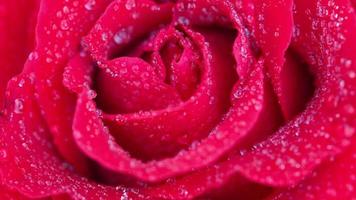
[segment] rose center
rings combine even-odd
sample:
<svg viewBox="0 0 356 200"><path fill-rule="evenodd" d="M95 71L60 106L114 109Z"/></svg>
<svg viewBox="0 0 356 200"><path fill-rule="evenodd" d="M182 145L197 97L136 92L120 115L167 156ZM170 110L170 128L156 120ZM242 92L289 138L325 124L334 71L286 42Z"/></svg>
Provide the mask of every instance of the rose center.
<svg viewBox="0 0 356 200"><path fill-rule="evenodd" d="M117 58L113 58L114 66L109 69L97 69L95 80L95 87L98 94L97 102L99 107L108 113L132 113L140 111L145 111L163 109L169 106L175 106L190 98L199 84L201 67L200 58L198 51L187 37L181 32L173 28L166 28L144 41L132 42L135 44L128 48L127 55Z"/></svg>

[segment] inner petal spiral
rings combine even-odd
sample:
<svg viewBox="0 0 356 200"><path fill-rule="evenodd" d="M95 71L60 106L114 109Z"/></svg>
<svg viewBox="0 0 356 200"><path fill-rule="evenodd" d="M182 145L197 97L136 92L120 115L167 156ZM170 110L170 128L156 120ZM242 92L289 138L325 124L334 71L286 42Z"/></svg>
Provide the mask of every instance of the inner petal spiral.
<svg viewBox="0 0 356 200"><path fill-rule="evenodd" d="M157 80L161 77L162 79L160 83L170 88L175 92L164 94L157 92L157 101L150 102L151 105L157 105L150 108L151 112L143 112L128 114L119 113L112 115L104 115L104 121L108 126L112 135L116 138L118 143L136 157L144 160L153 159L158 159L174 155L181 150L186 148L195 141L198 141L206 136L218 122L229 107L229 101L231 90L236 79L236 73L234 70L235 63L232 54L232 46L235 36L235 32L223 28L218 31L207 28L197 28L196 32L186 28L187 34L178 36L176 30L168 30L173 34L167 34L167 31L160 32L154 42L151 63L152 70L160 71L164 74L157 75ZM203 52L201 45L209 45L209 52ZM186 42L183 50L175 49L180 47L175 45ZM210 65L203 60L208 60L207 56L211 56L213 61ZM152 101L150 94L146 94L142 99ZM191 41L198 41L197 45Z"/></svg>
<svg viewBox="0 0 356 200"><path fill-rule="evenodd" d="M217 23L212 27L207 24L188 25L180 17L172 19L169 4L161 4L151 7L144 5L134 7L139 10L141 14L133 16L130 23L120 18L117 24L106 24L106 20L116 19L118 12L113 8L109 8L86 38L85 43L93 58L98 65L93 81L97 96L95 100L97 107L103 111L102 120L118 144L133 156L145 161L173 156L190 146L194 142L198 142L210 133L230 107L230 97L233 86L237 79L236 66L233 54L233 46L237 33L232 29L231 24ZM148 17L153 18L148 25L144 19ZM172 20L169 25L166 20ZM122 12L126 12L124 5ZM119 11L122 5L118 4Z"/></svg>

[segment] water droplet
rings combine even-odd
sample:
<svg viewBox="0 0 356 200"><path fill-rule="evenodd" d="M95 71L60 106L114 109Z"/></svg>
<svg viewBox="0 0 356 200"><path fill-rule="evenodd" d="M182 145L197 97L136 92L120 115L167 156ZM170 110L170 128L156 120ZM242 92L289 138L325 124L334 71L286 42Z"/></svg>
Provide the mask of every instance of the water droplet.
<svg viewBox="0 0 356 200"><path fill-rule="evenodd" d="M0 158L4 158L3 159L7 157L7 151L3 149L1 150L0 151Z"/></svg>
<svg viewBox="0 0 356 200"><path fill-rule="evenodd" d="M49 63L51 63L53 60L50 58L46 58L46 62Z"/></svg>
<svg viewBox="0 0 356 200"><path fill-rule="evenodd" d="M125 3L125 8L128 10L130 10L136 6L136 4L135 0L127 0L126 5Z"/></svg>
<svg viewBox="0 0 356 200"><path fill-rule="evenodd" d="M120 200L128 200L129 199L128 194L125 188L122 192L122 194L120 198Z"/></svg>
<svg viewBox="0 0 356 200"><path fill-rule="evenodd" d="M23 79L21 79L18 84L18 85L21 89L24 85L25 84L25 80Z"/></svg>
<svg viewBox="0 0 356 200"><path fill-rule="evenodd" d="M68 30L69 28L69 26L67 20L62 20L60 26L62 30Z"/></svg>
<svg viewBox="0 0 356 200"><path fill-rule="evenodd" d="M94 90L90 90L87 92L88 98L93 99L97 96L96 92Z"/></svg>
<svg viewBox="0 0 356 200"><path fill-rule="evenodd" d="M115 34L114 36L114 40L116 44L120 44L128 42L130 39L130 35L132 32L133 28L131 27L127 28L122 29Z"/></svg>
<svg viewBox="0 0 356 200"><path fill-rule="evenodd" d="M178 23L184 25L189 25L190 22L189 19L188 19L185 17L182 16L178 18Z"/></svg>
<svg viewBox="0 0 356 200"><path fill-rule="evenodd" d="M347 137L352 137L354 135L355 129L352 127L346 124L344 127L345 135Z"/></svg>
<svg viewBox="0 0 356 200"><path fill-rule="evenodd" d="M349 77L353 79L354 78L356 77L356 72L354 71L349 71L348 74Z"/></svg>
<svg viewBox="0 0 356 200"><path fill-rule="evenodd" d="M28 58L30 59L28 60L34 60L38 59L39 56L37 52L33 51L35 52L32 52L30 53Z"/></svg>
<svg viewBox="0 0 356 200"><path fill-rule="evenodd" d="M342 64L346 67L348 68L349 67L352 65L352 61L346 58L341 58L340 60L341 64Z"/></svg>
<svg viewBox="0 0 356 200"><path fill-rule="evenodd" d="M189 193L186 189L181 187L180 189L179 187L179 192L181 196L186 197L187 197Z"/></svg>
<svg viewBox="0 0 356 200"><path fill-rule="evenodd" d="M93 10L94 6L95 6L96 2L95 0L90 0L84 5L85 9L91 11L89 10Z"/></svg>
<svg viewBox="0 0 356 200"><path fill-rule="evenodd" d="M81 132L76 130L74 130L73 133L74 138L79 139L82 137Z"/></svg>
<svg viewBox="0 0 356 200"><path fill-rule="evenodd" d="M107 41L108 37L107 33L103 33L102 32L101 37L103 41Z"/></svg>
<svg viewBox="0 0 356 200"><path fill-rule="evenodd" d="M22 113L24 107L23 104L23 100L21 99L15 99L14 111L17 115L18 114Z"/></svg>
<svg viewBox="0 0 356 200"><path fill-rule="evenodd" d="M69 8L66 6L63 7L63 12L64 14L68 14L69 12Z"/></svg>

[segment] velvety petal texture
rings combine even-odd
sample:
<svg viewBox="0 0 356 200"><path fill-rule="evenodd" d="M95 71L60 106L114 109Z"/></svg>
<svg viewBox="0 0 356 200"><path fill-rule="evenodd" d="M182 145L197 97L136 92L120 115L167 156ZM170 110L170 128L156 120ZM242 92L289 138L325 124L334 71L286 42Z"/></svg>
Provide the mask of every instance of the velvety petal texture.
<svg viewBox="0 0 356 200"><path fill-rule="evenodd" d="M0 1L0 199L46 199L65 200L70 199L87 200L138 199L248 199L254 200L313 199L320 200L337 199L354 200L356 195L356 151L355 147L356 111L356 24L355 1L344 0L76 0Z"/></svg>

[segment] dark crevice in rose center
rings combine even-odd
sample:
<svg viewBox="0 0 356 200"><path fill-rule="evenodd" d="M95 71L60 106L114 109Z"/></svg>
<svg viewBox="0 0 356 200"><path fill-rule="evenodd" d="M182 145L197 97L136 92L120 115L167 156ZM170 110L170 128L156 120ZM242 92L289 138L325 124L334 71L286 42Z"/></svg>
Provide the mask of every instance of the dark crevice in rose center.
<svg viewBox="0 0 356 200"><path fill-rule="evenodd" d="M160 53L161 56L166 68L166 75L165 82L169 84L171 83L171 79L170 77L172 73L171 64L172 66L173 62L178 62L181 57L183 52L183 48L181 44L180 45L178 41L171 40L171 41L166 42L166 44L161 48Z"/></svg>
<svg viewBox="0 0 356 200"><path fill-rule="evenodd" d="M130 176L126 174L121 174L105 168L93 160L90 160L90 167L92 175L92 176L88 178L98 183L109 186L125 185L126 187L139 188L148 184L139 180L134 177Z"/></svg>
<svg viewBox="0 0 356 200"><path fill-rule="evenodd" d="M201 81L202 75L203 66L199 53L199 49L195 46L193 41L190 40L189 36L184 33L184 30L177 30L176 36L165 41L164 42L159 51L160 58L163 63L165 71L165 75L164 82L172 86L176 89L183 101L187 100L193 95ZM175 28L180 29L179 26Z"/></svg>
<svg viewBox="0 0 356 200"><path fill-rule="evenodd" d="M269 91L269 95L265 96L264 108L261 113L258 120L249 134L242 142L237 145L237 150L243 149L249 151L255 145L265 140L298 115L305 110L308 103L314 95L315 89L314 81L315 77L310 70L310 66L294 49L290 47L285 53L286 60L282 70L281 79L283 96L279 101L277 95L275 92L270 79L267 79L265 91ZM284 103L288 100L289 104Z"/></svg>
<svg viewBox="0 0 356 200"><path fill-rule="evenodd" d="M316 88L314 82L315 79L313 73L311 72L309 64L292 48L290 47L285 54L286 60L284 67L282 71L282 90L287 98L288 98L291 105L287 107L288 108L284 110L289 113L286 117L287 121L292 119L300 113L305 110L306 106L313 96Z"/></svg>
<svg viewBox="0 0 356 200"><path fill-rule="evenodd" d="M118 40L117 38L115 43L115 41L115 35L113 40L110 44L111 47L109 51L109 55L108 59L110 60L124 56L141 57L142 57L145 52L144 51L140 51L140 47L150 40L150 38L154 36L156 32L154 31L147 33L139 36L135 38L130 38L127 43L118 45L116 43Z"/></svg>

